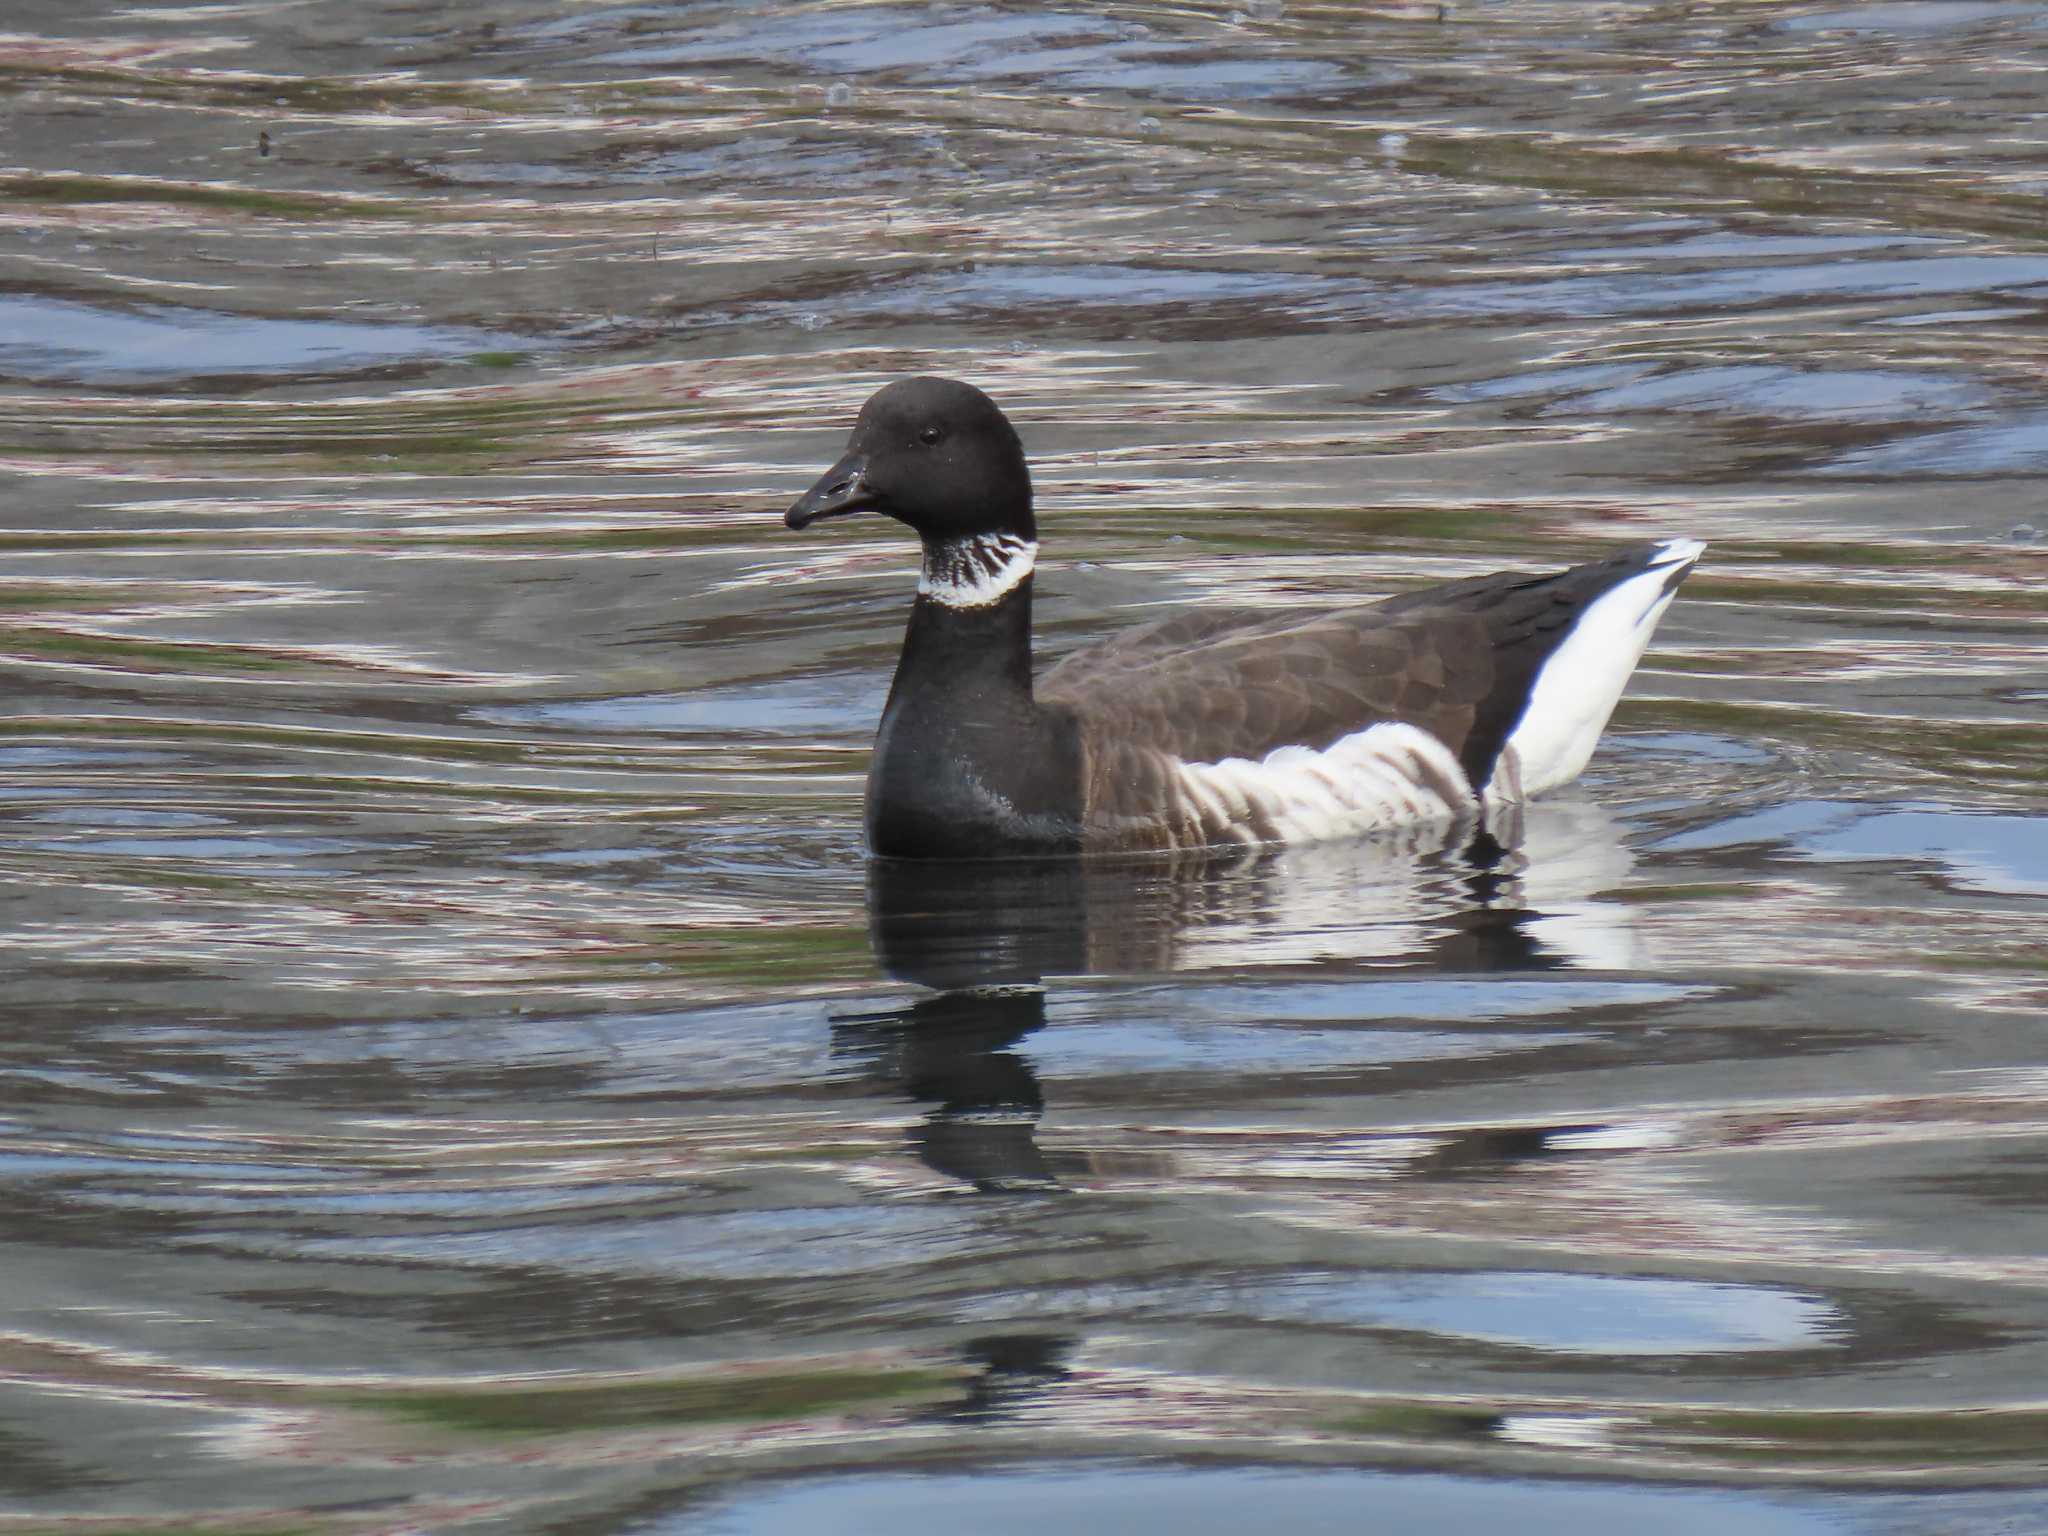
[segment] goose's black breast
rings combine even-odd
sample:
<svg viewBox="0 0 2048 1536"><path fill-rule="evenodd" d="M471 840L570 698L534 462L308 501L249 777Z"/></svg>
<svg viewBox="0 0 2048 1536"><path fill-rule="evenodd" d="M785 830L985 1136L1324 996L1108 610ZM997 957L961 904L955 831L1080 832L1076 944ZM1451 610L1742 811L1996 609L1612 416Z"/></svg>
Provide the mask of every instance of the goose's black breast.
<svg viewBox="0 0 2048 1536"><path fill-rule="evenodd" d="M984 699L965 709L953 698L926 700L913 696L893 699L881 725L867 787L866 820L871 851L892 858L987 858L1079 851L1082 845L1081 749L1076 723L1070 711L1037 709L1024 700Z"/></svg>

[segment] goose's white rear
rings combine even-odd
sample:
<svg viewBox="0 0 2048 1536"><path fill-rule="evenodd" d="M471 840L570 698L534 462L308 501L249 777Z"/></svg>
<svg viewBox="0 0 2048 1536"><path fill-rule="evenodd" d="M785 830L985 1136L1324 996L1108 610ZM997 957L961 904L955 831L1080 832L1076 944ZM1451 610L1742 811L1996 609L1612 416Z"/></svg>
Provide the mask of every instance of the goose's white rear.
<svg viewBox="0 0 2048 1536"><path fill-rule="evenodd" d="M1499 757L1485 794L1489 803L1510 803L1543 793L1576 779L1588 763L1620 697L1683 577L1704 551L1705 544L1692 538L1662 542L1659 555L1640 573L1620 583L1588 605L1568 635L1540 668L1522 715Z"/></svg>

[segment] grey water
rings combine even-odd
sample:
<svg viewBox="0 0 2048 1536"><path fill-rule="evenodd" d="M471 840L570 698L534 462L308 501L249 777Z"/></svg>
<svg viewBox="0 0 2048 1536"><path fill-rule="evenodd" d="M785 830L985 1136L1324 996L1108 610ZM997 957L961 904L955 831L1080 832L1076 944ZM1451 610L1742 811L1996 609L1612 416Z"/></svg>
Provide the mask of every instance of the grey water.
<svg viewBox="0 0 2048 1536"><path fill-rule="evenodd" d="M0 29L0 1276L0 1526L24 1530L822 1532L1018 1529L2048 1533L2048 782L2043 683L2048 4L1494 3L587 5L521 0L102 7L16 0ZM1042 530L1040 649L1055 656L1173 605L1307 605L1681 533L1709 541L1582 785L1535 806L1501 859L1413 836L1205 861L907 871L864 859L859 792L916 565L897 529L869 518L790 535L778 513L832 458L861 399L909 372L967 375L1006 404L1034 454Z"/></svg>

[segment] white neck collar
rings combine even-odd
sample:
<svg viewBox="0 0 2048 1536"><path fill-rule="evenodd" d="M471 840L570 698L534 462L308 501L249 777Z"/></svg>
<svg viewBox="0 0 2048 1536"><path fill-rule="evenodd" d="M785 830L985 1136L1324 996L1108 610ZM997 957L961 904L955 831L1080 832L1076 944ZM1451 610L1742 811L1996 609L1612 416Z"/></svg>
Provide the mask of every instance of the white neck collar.
<svg viewBox="0 0 2048 1536"><path fill-rule="evenodd" d="M1009 533L986 533L926 548L918 588L919 596L950 608L980 608L994 605L1021 585L1033 573L1037 542Z"/></svg>

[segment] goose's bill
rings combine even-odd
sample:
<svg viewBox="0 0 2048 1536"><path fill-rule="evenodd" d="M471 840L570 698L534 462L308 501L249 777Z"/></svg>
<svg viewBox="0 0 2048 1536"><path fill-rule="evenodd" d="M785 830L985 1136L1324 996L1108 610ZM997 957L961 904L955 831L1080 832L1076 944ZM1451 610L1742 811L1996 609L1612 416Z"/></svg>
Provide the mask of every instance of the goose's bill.
<svg viewBox="0 0 2048 1536"><path fill-rule="evenodd" d="M787 528L800 530L817 521L879 508L881 501L865 481L866 459L865 454L850 452L833 465L784 515Z"/></svg>

